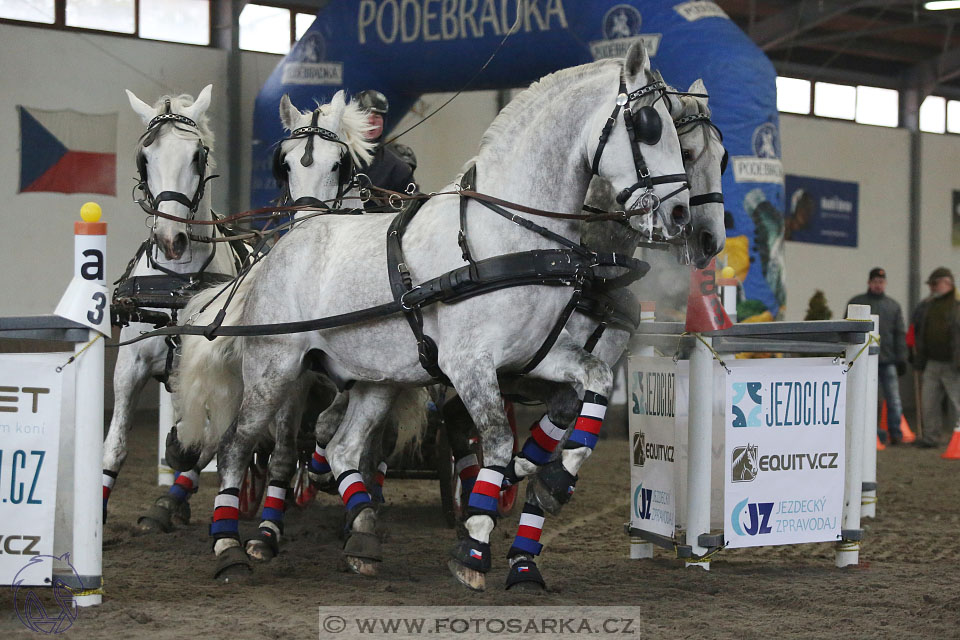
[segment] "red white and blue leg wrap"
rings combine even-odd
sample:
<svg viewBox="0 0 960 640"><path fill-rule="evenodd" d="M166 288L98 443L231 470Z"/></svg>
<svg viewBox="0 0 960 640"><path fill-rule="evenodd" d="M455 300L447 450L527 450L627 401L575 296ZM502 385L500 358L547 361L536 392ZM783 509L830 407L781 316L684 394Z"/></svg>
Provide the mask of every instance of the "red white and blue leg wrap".
<svg viewBox="0 0 960 640"><path fill-rule="evenodd" d="M568 440L568 448L576 448L580 446L586 446L592 450L596 445L607 406L607 399L603 396L586 390L579 417L575 424L574 430Z"/></svg>
<svg viewBox="0 0 960 640"><path fill-rule="evenodd" d="M519 555L526 555L535 556L540 554L543 546L539 541L541 536L544 522L544 512L538 505L528 503L524 507L515 539L508 553L508 557Z"/></svg>
<svg viewBox="0 0 960 640"><path fill-rule="evenodd" d="M481 469L476 455L472 453L456 461L454 469L461 482L462 493L471 493L478 475Z"/></svg>
<svg viewBox="0 0 960 640"><path fill-rule="evenodd" d="M491 466L482 468L477 475L468 503L468 515L486 515L496 519L499 515L498 508L500 492L503 484L504 476L504 467Z"/></svg>
<svg viewBox="0 0 960 640"><path fill-rule="evenodd" d="M327 459L326 456L325 448L318 443L312 456L310 462L310 472L320 475L331 472L331 468Z"/></svg>
<svg viewBox="0 0 960 640"><path fill-rule="evenodd" d="M220 490L215 500L215 507L209 532L211 536L217 539L224 538L230 538L239 539L238 521L239 517L239 488L233 487Z"/></svg>
<svg viewBox="0 0 960 640"><path fill-rule="evenodd" d="M271 481L267 488L265 499L261 514L262 520L267 520L277 524L281 531L283 522L285 508L285 501L287 489L284 482L276 481Z"/></svg>
<svg viewBox="0 0 960 640"><path fill-rule="evenodd" d="M102 489L103 509L106 510L109 497L116 479L119 473L103 469L102 474Z"/></svg>
<svg viewBox="0 0 960 640"><path fill-rule="evenodd" d="M338 489L345 507L348 511L352 511L363 504L371 502L371 497L367 491L361 475L356 469L346 471L337 478Z"/></svg>
<svg viewBox="0 0 960 640"><path fill-rule="evenodd" d="M189 496L198 490L199 478L199 473L195 470L191 470L186 472L178 473L173 484L168 493L173 499L179 502L183 502L189 499Z"/></svg>
<svg viewBox="0 0 960 640"><path fill-rule="evenodd" d="M540 420L531 427L531 434L524 444L520 452L522 456L539 466L548 463L558 444L565 433L565 430L553 424L545 413Z"/></svg>
<svg viewBox="0 0 960 640"><path fill-rule="evenodd" d="M387 462L383 461L378 466L377 471L374 476L374 480L378 486L382 489L385 479L385 475L388 468Z"/></svg>

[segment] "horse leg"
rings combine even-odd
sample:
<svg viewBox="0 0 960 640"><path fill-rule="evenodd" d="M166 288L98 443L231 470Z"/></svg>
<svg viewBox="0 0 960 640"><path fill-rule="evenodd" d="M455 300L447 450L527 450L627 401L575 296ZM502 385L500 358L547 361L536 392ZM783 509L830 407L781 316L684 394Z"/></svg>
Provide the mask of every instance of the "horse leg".
<svg viewBox="0 0 960 640"><path fill-rule="evenodd" d="M127 438L132 422L132 414L142 390L150 374L150 367L147 359L143 357L142 350L134 347L129 347L120 350L114 375L114 388L115 398L113 414L104 446L102 477L102 489L103 503L102 520L106 522L108 500L116 479L128 453Z"/></svg>
<svg viewBox="0 0 960 640"><path fill-rule="evenodd" d="M361 575L374 576L377 572L377 565L382 559L380 542L376 534L376 514L369 494L359 471L360 459L372 433L389 411L398 391L396 387L359 383L351 390L350 400L343 422L328 447L332 471L337 479L337 485L347 513L348 536L343 549L347 565L350 570Z"/></svg>
<svg viewBox="0 0 960 640"><path fill-rule="evenodd" d="M302 388L300 393L292 393L284 401L276 416L277 433L274 447L269 459L269 472L270 480L266 490L266 496L262 510L262 518L257 535L246 542L246 554L255 560L268 561L278 554L283 528L286 494L298 461L296 438L303 406L302 399L306 389Z"/></svg>
<svg viewBox="0 0 960 640"><path fill-rule="evenodd" d="M328 443L332 440L343 421L349 402L350 394L345 391L336 395L332 403L321 413L317 419L315 427L316 447L311 459L308 474L311 484L319 490L328 493L336 493L337 485L330 466L326 450Z"/></svg>
<svg viewBox="0 0 960 640"><path fill-rule="evenodd" d="M579 469L592 452L597 443L607 404L607 397L612 386L612 370L603 360L585 351L567 335L562 334L560 339L531 375L557 382L571 383L584 390L576 421L559 457L541 467L536 476L534 487L536 497L541 507L550 513L556 513L572 497ZM563 431L558 430L557 444L562 439Z"/></svg>
<svg viewBox="0 0 960 640"><path fill-rule="evenodd" d="M196 466L189 471L177 473L174 482L168 491L157 498L146 514L140 517L137 522L138 528L144 532L160 531L166 533L172 531L175 525L184 525L189 524L191 513L189 502L190 497L198 491L200 474L203 468L207 466L216 454L216 444L208 444L202 449L200 458Z"/></svg>
<svg viewBox="0 0 960 640"><path fill-rule="evenodd" d="M248 575L251 569L249 560L241 545L239 531L239 493L243 475L256 445L268 432L268 428L290 391L298 389L297 382L302 370L301 353L280 339L262 339L245 343L243 366L244 394L237 420L223 436L219 445L218 466L221 480L220 491L216 498L210 534L214 541L214 551L218 559L214 577L227 582Z"/></svg>
<svg viewBox="0 0 960 640"><path fill-rule="evenodd" d="M466 349L460 350L452 347L441 355L441 367L448 375L478 429L485 464L477 476L466 508L467 518L464 524L466 534L451 552L452 559L447 566L461 583L474 590L484 590L485 576L491 565L490 535L498 517L498 501L506 467L512 457L513 437L504 408L493 359L489 353L475 354Z"/></svg>
<svg viewBox="0 0 960 640"><path fill-rule="evenodd" d="M469 413L459 395L455 395L444 401L441 412L454 461L454 470L461 482L462 505L467 503L480 469L479 461L475 452L469 443L474 424Z"/></svg>
<svg viewBox="0 0 960 640"><path fill-rule="evenodd" d="M527 486L527 499L520 517L517 533L507 555L510 568L505 585L506 590L529 591L542 591L547 588L536 563L536 557L541 553L543 546L540 542L544 521L544 512L540 507L536 499L533 484Z"/></svg>

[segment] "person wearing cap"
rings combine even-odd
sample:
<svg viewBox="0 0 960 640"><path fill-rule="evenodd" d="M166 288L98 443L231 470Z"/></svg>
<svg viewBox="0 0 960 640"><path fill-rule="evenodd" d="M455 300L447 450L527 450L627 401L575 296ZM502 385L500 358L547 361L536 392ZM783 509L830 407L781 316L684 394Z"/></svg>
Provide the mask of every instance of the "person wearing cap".
<svg viewBox="0 0 960 640"><path fill-rule="evenodd" d="M917 446L928 448L939 446L943 430L943 402L945 397L949 402L954 416L960 416L960 304L952 273L947 267L937 267L927 280L931 295L919 303L913 315L915 341L914 366L922 375L921 407L923 428L923 437L917 440Z"/></svg>
<svg viewBox="0 0 960 640"><path fill-rule="evenodd" d="M886 274L884 269L877 267L870 270L867 283L868 287L867 292L853 297L848 304L870 305L871 313L879 316L880 348L878 373L879 395L887 401L889 438L890 444L899 444L903 437L900 428L902 416L902 404L900 396L898 378L906 372L907 354L903 316L900 305L894 300L885 294ZM878 428L878 436L882 442L887 442L887 433Z"/></svg>
<svg viewBox="0 0 960 640"><path fill-rule="evenodd" d="M383 144L385 118L389 110L389 104L386 97L381 92L371 89L358 93L355 99L360 107L369 111L369 124L373 127L366 135L366 139L376 144L373 157L369 164L358 166L358 172L366 175L372 185L380 188L402 193L406 192L410 184L416 185L413 173L416 166L416 160L411 149L403 145L392 144L388 145ZM387 203L386 198L374 198L365 205L367 209L382 209Z"/></svg>

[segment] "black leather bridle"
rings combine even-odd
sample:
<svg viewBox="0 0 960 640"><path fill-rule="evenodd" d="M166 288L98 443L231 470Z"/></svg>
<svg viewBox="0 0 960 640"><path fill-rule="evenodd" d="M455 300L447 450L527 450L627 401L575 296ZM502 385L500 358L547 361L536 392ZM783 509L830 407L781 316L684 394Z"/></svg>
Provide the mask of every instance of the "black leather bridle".
<svg viewBox="0 0 960 640"><path fill-rule="evenodd" d="M316 109L312 114L310 125L298 128L292 131L290 136L279 141L273 156L273 174L282 193L279 204L291 204L295 206L309 206L324 209L339 209L342 205L343 196L356 183L356 175L348 147L335 133L318 125L320 110ZM323 139L344 146L340 161L335 166L338 172L338 193L333 207L313 196L303 196L293 201L289 188L289 177L282 146L283 142L307 137L306 147L300 160L301 166L308 167L313 164L314 136L318 136Z"/></svg>
<svg viewBox="0 0 960 640"><path fill-rule="evenodd" d="M177 191L164 191L154 195L149 188L147 172L147 160L141 148L136 159L139 179L133 191L141 191L142 197L134 199L146 213L153 215L163 201L172 201L180 203L189 209L189 219L193 218L197 213L205 191L205 186L208 181L219 176L213 175L207 176L209 149L203 142L198 125L195 121L185 116L171 112L171 101L167 98L164 113L158 115L149 122L147 130L141 138L141 147L147 147L154 143L163 124L185 125L195 130L198 136L198 147L195 158L194 164L198 177L198 185L193 197Z"/></svg>
<svg viewBox="0 0 960 640"><path fill-rule="evenodd" d="M640 106L636 113L631 112L630 104L644 96L655 92L659 94L654 102L662 98L666 91L666 85L661 79L631 92L627 92L626 81L621 73L619 90L613 112L608 118L601 132L591 168L594 175L599 175L599 166L603 151L621 112L628 135L637 177L637 182L621 191L616 198L618 204L623 205L639 188L644 190L638 200L638 205L652 213L658 209L661 200L654 192L654 185L679 183L682 185L662 199L667 199L689 188L686 174L670 174L658 176L652 176L641 151L640 144L656 145L662 134L662 122L659 114L652 105Z"/></svg>

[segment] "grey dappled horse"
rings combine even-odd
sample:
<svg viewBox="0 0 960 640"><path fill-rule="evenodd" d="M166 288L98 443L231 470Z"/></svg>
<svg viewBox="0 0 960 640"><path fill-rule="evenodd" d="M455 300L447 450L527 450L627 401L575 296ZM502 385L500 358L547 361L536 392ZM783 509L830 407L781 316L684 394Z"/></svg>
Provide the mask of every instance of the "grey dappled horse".
<svg viewBox="0 0 960 640"><path fill-rule="evenodd" d="M212 85L207 85L195 100L189 95L163 96L151 107L127 90L127 95L131 106L147 128L137 147L137 163L146 204L162 212L182 218L203 221L212 220L209 191L204 189L207 170L214 165L209 153L214 142L206 114L211 100ZM103 469L103 518L106 519L108 497L128 453L127 436L132 423L132 414L146 381L151 377L162 377L168 374L168 347L163 337L154 337L119 349L114 376L114 411L104 446ZM195 274L199 272L232 276L237 272L230 248L219 243L202 242L196 239L216 235L215 227L208 225L188 225L154 215L149 243L144 246L129 276L168 276L173 283L179 280L175 274ZM177 507L185 507L185 501L196 485L199 469L187 472L161 501L172 501L164 507L169 511ZM153 328L151 323L132 322L121 330L120 340L125 341ZM156 312L169 312L169 309L147 309Z"/></svg>

